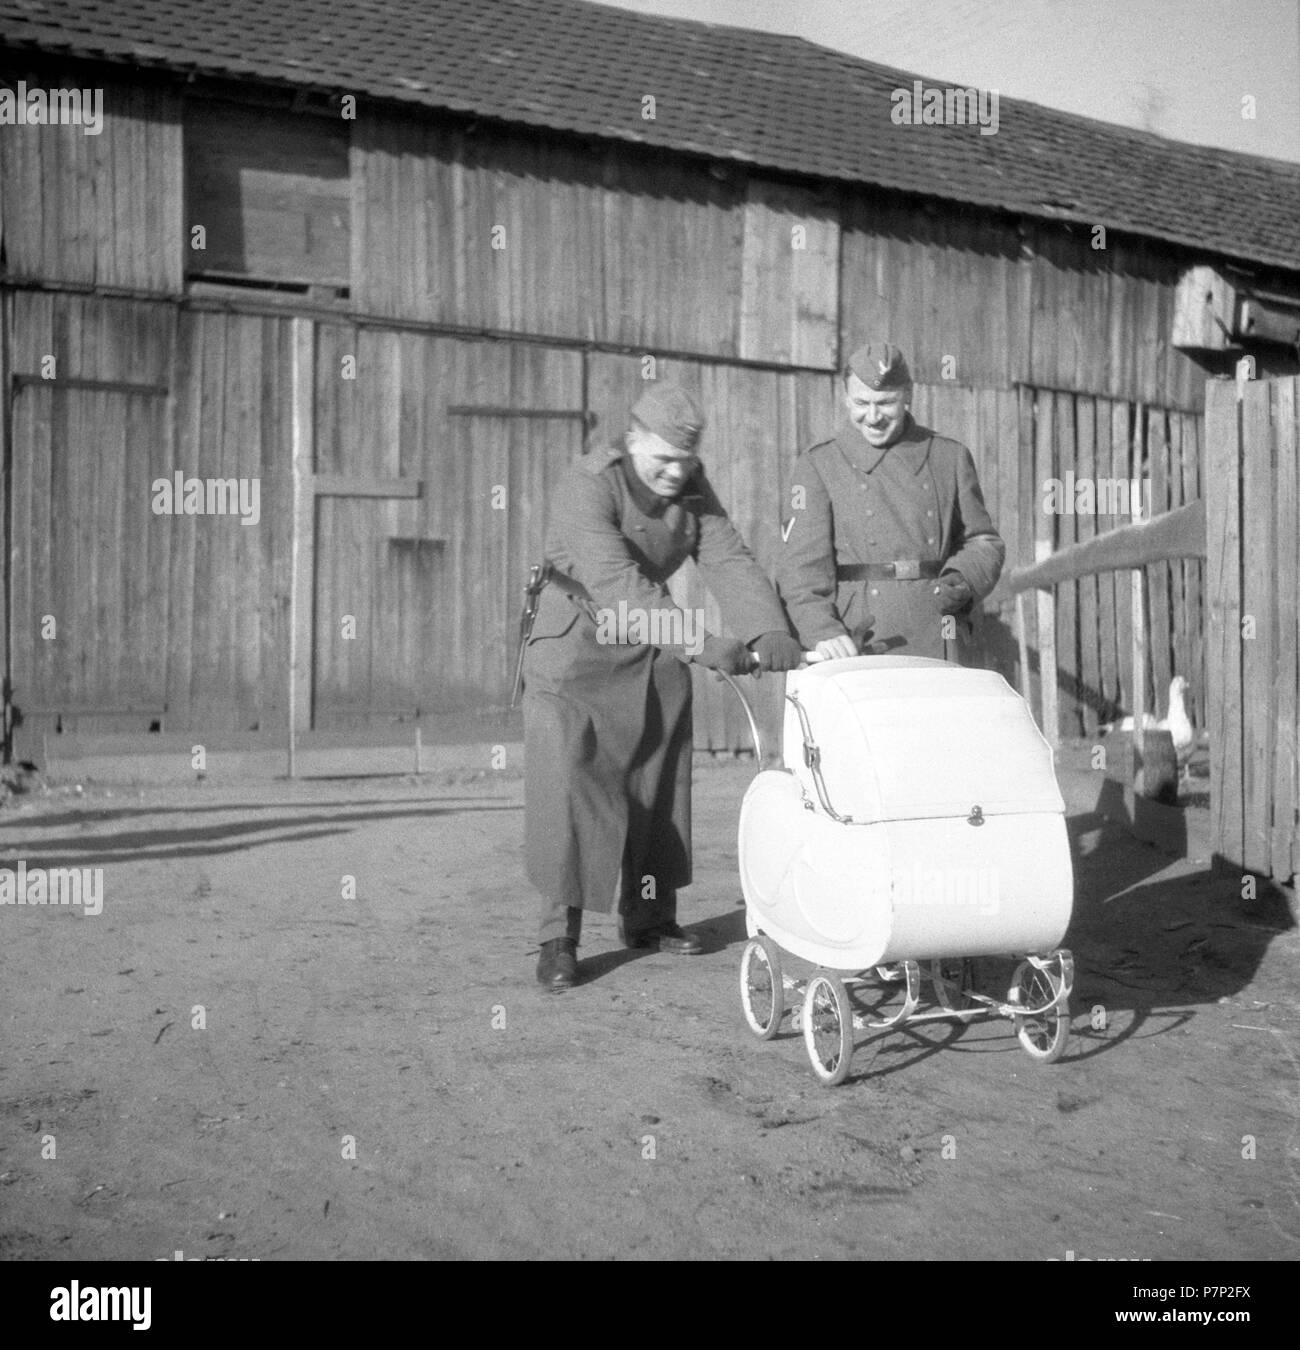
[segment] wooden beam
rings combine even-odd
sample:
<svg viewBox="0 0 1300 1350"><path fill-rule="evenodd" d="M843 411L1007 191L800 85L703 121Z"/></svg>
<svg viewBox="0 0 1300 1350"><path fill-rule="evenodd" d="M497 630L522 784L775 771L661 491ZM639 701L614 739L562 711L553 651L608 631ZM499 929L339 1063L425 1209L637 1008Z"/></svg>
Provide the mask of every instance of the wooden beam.
<svg viewBox="0 0 1300 1350"><path fill-rule="evenodd" d="M1178 281L1175 293L1171 344L1177 349L1222 351L1237 345L1233 338L1237 308L1237 293L1231 282L1210 266L1196 266L1184 271Z"/></svg>
<svg viewBox="0 0 1300 1350"><path fill-rule="evenodd" d="M15 392L25 386L34 386L49 389L72 389L162 397L167 397L170 391L166 385L112 380L101 380L78 377L63 377L52 379L29 373L13 373L12 380Z"/></svg>
<svg viewBox="0 0 1300 1350"><path fill-rule="evenodd" d="M1203 558L1206 554L1205 502L1199 500L1150 520L1121 527L1048 555L1033 565L1013 569L1005 575L990 599L995 602L1035 587L1045 588L1097 573L1130 569L1176 558Z"/></svg>
<svg viewBox="0 0 1300 1350"><path fill-rule="evenodd" d="M533 409L494 405L465 405L457 404L446 407L446 416L472 416L502 418L561 419L579 420L586 423L591 416L587 410Z"/></svg>
<svg viewBox="0 0 1300 1350"><path fill-rule="evenodd" d="M1267 304L1255 298L1250 298L1242 301L1236 333L1244 340L1255 342L1264 341L1300 347L1300 302L1295 309Z"/></svg>
<svg viewBox="0 0 1300 1350"><path fill-rule="evenodd" d="M336 474L309 475L304 484L305 488L316 496L329 496L359 498L402 499L419 499L422 495L422 481L414 478L390 478L355 476Z"/></svg>

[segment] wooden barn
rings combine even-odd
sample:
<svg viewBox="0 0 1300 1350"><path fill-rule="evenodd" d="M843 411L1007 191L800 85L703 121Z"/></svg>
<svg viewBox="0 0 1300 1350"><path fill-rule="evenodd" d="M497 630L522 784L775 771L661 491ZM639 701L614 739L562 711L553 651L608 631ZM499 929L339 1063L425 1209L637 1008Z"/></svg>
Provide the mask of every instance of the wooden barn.
<svg viewBox="0 0 1300 1350"><path fill-rule="evenodd" d="M500 713L508 697L520 585L541 548L551 484L591 436L616 434L645 377L677 378L700 391L711 419L705 449L711 477L761 560L772 557L794 455L834 426L841 357L866 336L889 337L910 353L919 418L971 445L1012 564L1130 520L1113 499L1102 514L1045 512L1049 479L1150 481L1150 510L1194 499L1202 490L1205 383L1250 354L1260 376L1295 373L1300 312L1300 167L1177 143L1006 99L991 126L895 121L899 90L921 93L916 77L787 37L639 15L574 0L114 0L0 1L0 427L6 735L282 736L290 721L304 732ZM1086 733L1132 697L1126 580L1100 576L1061 589L1055 612L1061 733ZM1202 563L1150 569L1148 706L1161 705L1171 672L1186 673L1203 718ZM722 686L701 680L698 744L717 748L747 743ZM992 599L984 623L988 660L1015 674L1009 603Z"/></svg>

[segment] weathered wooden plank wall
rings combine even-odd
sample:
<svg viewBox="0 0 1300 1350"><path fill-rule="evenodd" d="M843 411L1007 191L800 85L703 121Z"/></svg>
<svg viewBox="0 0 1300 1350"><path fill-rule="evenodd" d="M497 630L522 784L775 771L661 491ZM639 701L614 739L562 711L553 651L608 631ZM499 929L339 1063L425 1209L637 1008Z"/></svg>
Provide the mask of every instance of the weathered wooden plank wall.
<svg viewBox="0 0 1300 1350"><path fill-rule="evenodd" d="M1215 855L1227 866L1285 881L1294 875L1300 855L1297 815L1300 793L1295 754L1300 683L1297 665L1297 539L1300 535L1295 461L1300 435L1297 412L1300 377L1279 380L1211 383L1207 391L1206 478L1209 618L1207 655L1212 691L1210 732L1212 824Z"/></svg>
<svg viewBox="0 0 1300 1350"><path fill-rule="evenodd" d="M889 194L856 190L846 195L842 248L841 346L845 357L868 338L889 338L905 350L918 383L1006 388L1026 375L1029 270L1021 264L1021 240L1015 223L977 212L949 213Z"/></svg>
<svg viewBox="0 0 1300 1350"><path fill-rule="evenodd" d="M847 354L868 337L889 337L907 351L916 381L1006 388L1018 383L1145 402L1196 412L1202 405L1205 370L1171 346L1174 292L1183 264L1176 252L1111 236L1104 249L1092 249L1090 230L1043 222L1019 222L990 213L946 211L936 206L857 190L848 195L844 211L842 349Z"/></svg>
<svg viewBox="0 0 1300 1350"><path fill-rule="evenodd" d="M717 472L761 558L771 546L793 456L834 425L837 390L827 371L863 336L887 334L907 348L917 379L917 415L972 447L1012 565L1032 559L1045 476L1152 477L1162 506L1199 493L1201 371L1168 343L1180 250L1113 239L1094 251L1090 233L860 189L809 188L667 155L382 112L352 123L351 306L369 315L710 358L660 366L661 379L675 370L711 403ZM446 414L451 403L582 412L584 361L590 410L619 423L641 378L638 358L353 326L322 324L316 368L320 472L419 479L431 494L421 502L323 497L318 506L320 613L366 613L365 648L319 628L319 705L351 718L371 709L501 703L522 569L539 548L552 474L581 447L579 421ZM155 370L174 400L161 439L140 426L138 409L64 397L49 426L23 422L35 474L67 471L51 438L85 437L89 418L115 447L96 464L94 486L138 471L126 443L150 440L150 461L202 474L261 474L264 526L225 536L203 519L177 517L150 567L169 577L165 647L170 714L240 729L281 719L282 682L267 676L283 657L288 511L264 521L287 488L285 333L279 321L155 308L14 294L15 370L56 349L63 374ZM71 127L0 139L0 223L12 279L180 291L184 239L178 191L182 117L177 95L127 86L107 91L107 130L97 139ZM1070 588L1057 607L1062 731L1087 733L1130 698L1128 593L1120 578L1099 577ZM1172 671L1192 679L1194 719L1204 717L1201 564L1151 570L1151 705L1163 713ZM701 694L703 744L742 744L745 738L725 691L712 682ZM1014 678L1015 642L1011 608L988 615L985 659ZM1079 515L1049 522L1057 543L1108 527L1104 520ZM125 498L96 517L105 539L128 526ZM49 479L68 502L92 492L90 481ZM135 606L141 584L126 569L117 583ZM341 359L360 356L356 382L342 379ZM498 485L513 504L502 513L489 500ZM233 597L254 585L256 607ZM743 360L799 369L741 367Z"/></svg>
<svg viewBox="0 0 1300 1350"><path fill-rule="evenodd" d="M182 239L180 98L152 85L102 84L104 125L100 135L88 135L77 125L7 127L0 137L0 240L12 279L57 281L175 293L181 290ZM25 76L33 88L83 88L86 77L72 74L55 79L35 71Z"/></svg>
<svg viewBox="0 0 1300 1350"><path fill-rule="evenodd" d="M829 368L835 363L839 227L833 202L811 191L730 172L721 180L681 158L659 154L630 154L485 128L474 131L373 113L356 123L352 153L355 206L353 241L355 304L362 312L462 326Z"/></svg>

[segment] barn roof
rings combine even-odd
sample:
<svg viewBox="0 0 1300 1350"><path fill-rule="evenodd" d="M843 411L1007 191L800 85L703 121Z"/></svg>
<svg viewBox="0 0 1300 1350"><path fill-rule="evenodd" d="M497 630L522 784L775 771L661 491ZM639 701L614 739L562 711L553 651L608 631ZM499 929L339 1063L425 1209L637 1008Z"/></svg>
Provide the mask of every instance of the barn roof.
<svg viewBox="0 0 1300 1350"><path fill-rule="evenodd" d="M1173 141L1012 99L1000 99L998 133L982 136L978 127L895 125L890 118L893 90L912 87L913 75L786 36L634 13L577 0L183 0L0 0L0 43L13 47L366 96L690 153L833 180L863 183L1038 216L1097 224L1247 260L1300 270L1300 165ZM641 116L645 95L655 98L654 121Z"/></svg>

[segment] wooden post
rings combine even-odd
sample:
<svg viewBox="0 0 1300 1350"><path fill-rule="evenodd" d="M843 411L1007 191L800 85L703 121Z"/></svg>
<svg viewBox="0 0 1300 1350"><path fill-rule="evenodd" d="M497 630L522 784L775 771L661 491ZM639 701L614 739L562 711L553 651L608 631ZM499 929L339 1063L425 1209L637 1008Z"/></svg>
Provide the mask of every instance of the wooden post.
<svg viewBox="0 0 1300 1350"><path fill-rule="evenodd" d="M1049 744L1055 749L1059 744L1059 725L1055 628L1055 592L1050 589L1041 589L1037 592L1040 669L1041 728ZM1041 561L1053 552L1051 540L1037 539L1035 546L1035 559Z"/></svg>
<svg viewBox="0 0 1300 1350"><path fill-rule="evenodd" d="M1015 596L1016 628L1020 675L1019 679L1021 695L1027 703L1031 701L1031 684L1028 655L1028 647L1025 626L1024 606L1025 592L1017 592Z"/></svg>
<svg viewBox="0 0 1300 1350"><path fill-rule="evenodd" d="M1241 594L1240 519L1240 414L1237 390L1230 381L1209 380L1206 390L1205 458L1204 484L1207 510L1207 614L1209 629L1206 647L1207 704L1210 742L1212 847L1216 858L1230 869L1240 868L1243 858L1240 598Z"/></svg>
<svg viewBox="0 0 1300 1350"><path fill-rule="evenodd" d="M290 326L290 344L292 427L292 480L293 486L288 627L288 777L296 775L296 738L300 716L307 727L311 723L310 685L314 543L315 509L313 479L314 324L308 319L292 319Z"/></svg>
<svg viewBox="0 0 1300 1350"><path fill-rule="evenodd" d="M1276 442L1276 509L1273 538L1276 561L1276 599L1278 622L1274 663L1274 733L1275 743L1271 853L1271 874L1283 882L1295 872L1300 859L1294 852L1297 794L1297 694L1300 684L1297 662L1298 593L1300 589L1297 550L1298 458L1300 454L1300 426L1298 402L1300 378L1290 377L1276 383L1276 414L1273 425Z"/></svg>
<svg viewBox="0 0 1300 1350"><path fill-rule="evenodd" d="M1144 793L1145 704L1146 634L1144 595L1144 570L1134 568L1131 572L1131 591L1133 695L1132 700L1134 764L1134 792L1140 795Z"/></svg>

